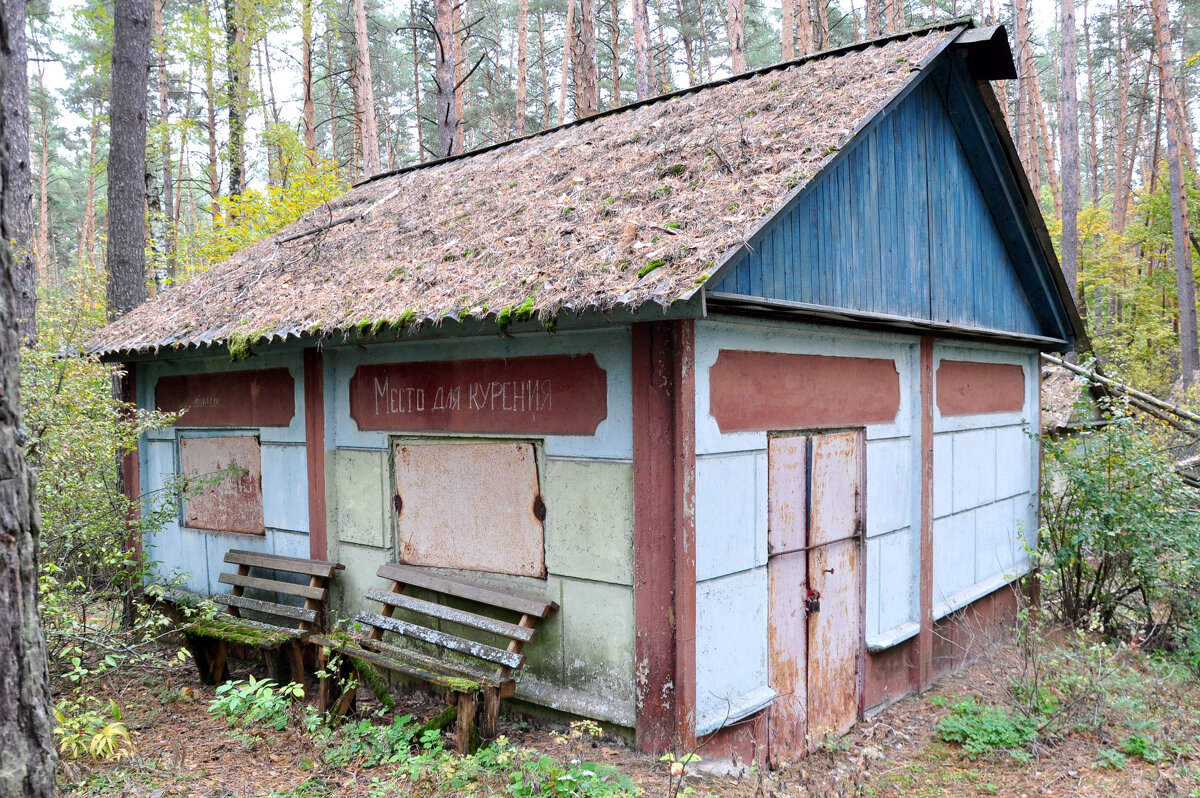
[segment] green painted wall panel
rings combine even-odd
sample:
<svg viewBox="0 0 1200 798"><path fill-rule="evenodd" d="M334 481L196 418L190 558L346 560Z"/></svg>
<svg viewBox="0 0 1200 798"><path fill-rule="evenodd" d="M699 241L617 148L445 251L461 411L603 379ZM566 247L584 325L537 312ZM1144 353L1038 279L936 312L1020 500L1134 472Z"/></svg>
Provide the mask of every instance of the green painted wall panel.
<svg viewBox="0 0 1200 798"><path fill-rule="evenodd" d="M326 454L327 487L327 532L330 542L337 541L391 549L393 524L388 511L390 505L389 474L386 451L336 450Z"/></svg>
<svg viewBox="0 0 1200 798"><path fill-rule="evenodd" d="M597 582L563 579L561 613L563 626L564 666L564 683L566 687L605 696L612 700L632 702L634 698L634 673L635 645L633 593L631 588Z"/></svg>
<svg viewBox="0 0 1200 798"><path fill-rule="evenodd" d="M541 480L541 488L547 511L545 526L545 549L547 570L552 574L631 586L633 582L633 471L630 463L548 459Z"/></svg>

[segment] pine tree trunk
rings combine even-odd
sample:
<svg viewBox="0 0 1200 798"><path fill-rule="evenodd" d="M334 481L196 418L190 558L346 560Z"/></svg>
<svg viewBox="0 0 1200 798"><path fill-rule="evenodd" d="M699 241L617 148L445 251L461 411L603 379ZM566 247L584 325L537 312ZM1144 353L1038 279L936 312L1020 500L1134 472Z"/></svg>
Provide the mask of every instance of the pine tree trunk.
<svg viewBox="0 0 1200 798"><path fill-rule="evenodd" d="M20 340L25 345L36 343L36 270L33 255L32 180L29 135L29 99L27 69L26 14L26 0L0 0L3 4L9 29L3 52L4 72L0 98L6 117L3 140L9 159L6 186L8 193L4 222L8 231L6 237L12 244L14 302Z"/></svg>
<svg viewBox="0 0 1200 798"><path fill-rule="evenodd" d="M904 29L905 25L903 0L886 0L887 21L888 19L887 29L889 33L895 33Z"/></svg>
<svg viewBox="0 0 1200 798"><path fill-rule="evenodd" d="M816 17L816 29L819 34L820 41L814 49L824 49L830 47L830 34L828 14L828 8L826 4L826 0L813 0Z"/></svg>
<svg viewBox="0 0 1200 798"><path fill-rule="evenodd" d="M12 195L21 166L0 146L0 397L0 460L5 478L0 481L0 753L0 795L27 798L52 798L55 794L55 752L52 734L52 710L45 638L38 611L40 519L36 508L35 475L25 460L20 394L20 343L18 266L7 243L18 235L9 225L20 200ZM15 25L24 23L23 0L0 3L0 50L4 55L2 80L9 70L21 65L20 79L24 81L23 26L18 37ZM8 127L23 116L10 113L0 114L0 139L11 143ZM5 80L3 98L7 111L12 86ZM22 47L16 52L14 38Z"/></svg>
<svg viewBox="0 0 1200 798"><path fill-rule="evenodd" d="M459 126L458 122L455 86L455 29L453 23L453 0L435 0L435 69L436 101L437 157L445 157L455 152L456 132Z"/></svg>
<svg viewBox="0 0 1200 798"><path fill-rule="evenodd" d="M672 83L668 66L669 59L667 46L665 40L665 23L662 11L662 0L656 0L655 7L658 35L659 72L661 79L660 93L670 93Z"/></svg>
<svg viewBox="0 0 1200 798"><path fill-rule="evenodd" d="M595 114L599 109L599 87L595 0L580 0L579 52L576 67L577 82L575 87L576 101L576 119L587 117Z"/></svg>
<svg viewBox="0 0 1200 798"><path fill-rule="evenodd" d="M1116 63L1117 104L1116 113L1116 143L1114 155L1114 174L1113 229L1121 235L1124 231L1127 223L1129 199L1129 183L1125 176L1132 173L1132 165L1137 159L1128 150L1127 133L1128 129L1129 95L1128 87L1132 79L1128 47L1126 39L1126 16L1129 9L1123 0L1117 0L1116 23L1117 58ZM1140 136L1140 129L1143 115L1139 113L1135 143Z"/></svg>
<svg viewBox="0 0 1200 798"><path fill-rule="evenodd" d="M207 116L208 162L207 173L209 180L210 210L214 224L218 222L220 215L220 176L217 137L217 123L214 54L210 52L204 56L205 86L205 93L207 104ZM204 1L203 6L207 31L211 23L209 4Z"/></svg>
<svg viewBox="0 0 1200 798"><path fill-rule="evenodd" d="M1061 264L1064 277L1073 299L1079 302L1078 283L1079 254L1078 249L1078 225L1080 170L1079 165L1077 63L1078 52L1076 35L1074 0L1064 0L1060 3L1061 41L1060 63L1060 135L1062 228L1061 251Z"/></svg>
<svg viewBox="0 0 1200 798"><path fill-rule="evenodd" d="M688 86L696 85L696 75L694 55L694 42L691 35L689 22L685 17L685 12L682 0L675 0L680 38L684 46L685 58L685 64L688 76Z"/></svg>
<svg viewBox="0 0 1200 798"><path fill-rule="evenodd" d="M369 178L381 172L379 136L374 97L368 33L365 0L354 0L354 29L357 63L356 69L358 106L357 113L361 120L364 176Z"/></svg>
<svg viewBox="0 0 1200 798"><path fill-rule="evenodd" d="M174 189L171 168L171 141L169 123L169 76L167 64L167 50L165 21L163 13L162 0L154 0L154 15L157 65L157 82L159 105L160 140L159 144L162 174L162 197L161 210L163 217L163 226L162 255L164 259L163 266L167 279L174 276L175 268L173 247Z"/></svg>
<svg viewBox="0 0 1200 798"><path fill-rule="evenodd" d="M39 158L39 192L38 215L34 247L35 281L42 275L48 273L50 266L49 182L49 154L52 147L48 122L48 104L52 102L45 90L45 84L39 78L39 84L43 89L43 93L39 100L40 135L41 139Z"/></svg>
<svg viewBox="0 0 1200 798"><path fill-rule="evenodd" d="M529 0L519 0L518 7L517 33L518 39L517 68L516 103L515 111L516 121L516 135L520 136L526 133L527 100L528 60L528 28Z"/></svg>
<svg viewBox="0 0 1200 798"><path fill-rule="evenodd" d="M565 120L568 101L568 87L570 83L571 67L571 61L574 49L575 35L574 26L575 0L567 0L566 18L561 68L559 100L557 125L563 125Z"/></svg>
<svg viewBox="0 0 1200 798"><path fill-rule="evenodd" d="M315 103L313 76L313 0L302 0L301 17L302 54L301 73L303 100L303 114L304 140L310 165L315 167L317 160L317 149Z"/></svg>
<svg viewBox="0 0 1200 798"><path fill-rule="evenodd" d="M866 0L865 8L866 20L866 35L873 38L881 35L882 31L882 17L881 0Z"/></svg>
<svg viewBox="0 0 1200 798"><path fill-rule="evenodd" d="M334 68L335 64L333 47L334 33L330 23L325 30L326 79L330 130L330 159L340 163L341 155L341 150L339 146L339 128L337 108L337 85Z"/></svg>
<svg viewBox="0 0 1200 798"><path fill-rule="evenodd" d="M1089 162L1089 199L1093 208L1098 208L1100 197L1099 160L1097 118L1094 73L1088 11L1088 1L1084 0L1083 7L1084 20L1083 25L1087 79L1089 122L1089 140L1088 144Z"/></svg>
<svg viewBox="0 0 1200 798"><path fill-rule="evenodd" d="M635 76L635 87L637 100L641 101L649 98L651 94L650 28L648 19L647 0L632 0L633 16ZM744 2L744 0L729 0L733 2ZM734 73L740 71L735 66Z"/></svg>
<svg viewBox="0 0 1200 798"><path fill-rule="evenodd" d="M452 0L452 50L454 69L454 98L458 123L455 130L455 152L464 152L466 148L466 124L465 126L468 93L466 72L468 55L466 32L463 28L462 18L467 9L467 0Z"/></svg>
<svg viewBox="0 0 1200 798"><path fill-rule="evenodd" d="M807 56L815 52L813 23L812 4L813 0L795 0L796 4L797 40L797 48L796 53L797 57Z"/></svg>
<svg viewBox="0 0 1200 798"><path fill-rule="evenodd" d="M781 61L789 61L795 59L796 20L795 5L797 0L781 0ZM807 0L798 0L801 4Z"/></svg>
<svg viewBox="0 0 1200 798"><path fill-rule="evenodd" d="M1196 303L1195 288L1187 230L1187 212L1185 190L1183 182L1179 125L1186 118L1180 106L1172 58L1172 47L1167 6L1167 0L1152 0L1161 81L1160 90L1164 105L1164 116L1167 138L1172 226L1173 263L1176 279L1179 319L1181 382L1183 387L1191 387L1196 384L1200 365L1200 344L1197 337Z"/></svg>
<svg viewBox="0 0 1200 798"><path fill-rule="evenodd" d="M539 69L541 85L542 108L541 119L541 130L550 128L551 108L551 93L549 83L549 75L546 57L546 48L542 10L539 8L536 13L539 47Z"/></svg>
<svg viewBox="0 0 1200 798"><path fill-rule="evenodd" d="M114 16L114 35L110 121L110 149L108 162L107 289L109 319L116 320L146 300L145 225L145 192L147 119L146 103L152 16L150 0L121 0Z"/></svg>
<svg viewBox="0 0 1200 798"><path fill-rule="evenodd" d="M727 0L727 34L729 43L732 74L736 75L746 71L746 60L744 35L745 27L745 0Z"/></svg>
<svg viewBox="0 0 1200 798"><path fill-rule="evenodd" d="M93 267L93 246L95 234L95 181L96 159L96 141L99 130L99 112L93 105L89 133L87 184L83 217L82 223L80 227L80 236L78 249L80 266Z"/></svg>

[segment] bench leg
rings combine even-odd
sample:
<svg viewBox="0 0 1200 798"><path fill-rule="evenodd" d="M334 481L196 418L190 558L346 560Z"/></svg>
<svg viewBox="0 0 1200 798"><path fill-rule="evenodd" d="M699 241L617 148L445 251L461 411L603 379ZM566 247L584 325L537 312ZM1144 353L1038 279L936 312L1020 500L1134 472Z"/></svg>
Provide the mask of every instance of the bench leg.
<svg viewBox="0 0 1200 798"><path fill-rule="evenodd" d="M226 665L226 661L228 652L228 643L224 640L217 640L215 646L215 650L212 655L211 663L209 668L210 678L209 684L216 684L223 683L228 677Z"/></svg>
<svg viewBox="0 0 1200 798"><path fill-rule="evenodd" d="M291 681L303 688L307 689L307 681L302 646L300 640L292 640L288 646L287 653L290 669L290 675Z"/></svg>
<svg viewBox="0 0 1200 798"><path fill-rule="evenodd" d="M473 738L475 734L475 718L477 706L476 693L472 692L455 692L454 696L457 709L456 738L456 752L461 756L466 756L471 753Z"/></svg>
<svg viewBox="0 0 1200 798"><path fill-rule="evenodd" d="M498 688L485 686L482 690L482 710L480 716L480 736L482 740L488 741L495 740L500 701Z"/></svg>

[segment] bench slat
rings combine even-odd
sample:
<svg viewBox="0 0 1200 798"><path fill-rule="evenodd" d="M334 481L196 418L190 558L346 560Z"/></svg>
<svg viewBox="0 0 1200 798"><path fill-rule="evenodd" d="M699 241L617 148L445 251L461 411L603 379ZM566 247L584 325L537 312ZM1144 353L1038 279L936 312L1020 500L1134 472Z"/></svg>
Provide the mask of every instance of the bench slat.
<svg viewBox="0 0 1200 798"><path fill-rule="evenodd" d="M495 647L461 638L401 620L363 611L356 615L356 621L464 654L486 661L518 669L523 665L525 659L523 655L510 652Z"/></svg>
<svg viewBox="0 0 1200 798"><path fill-rule="evenodd" d="M425 667L416 663L398 660L357 647L335 646L336 650L351 657L360 659L376 666L404 674L450 690L461 689L458 679L467 678L451 673L441 672L437 669ZM513 694L513 682L506 682L501 685L500 696L507 697Z"/></svg>
<svg viewBox="0 0 1200 798"><path fill-rule="evenodd" d="M471 668L468 664L431 655L406 646L390 644L382 641L357 639L354 640L361 648L390 656L404 662L411 662L428 669L494 686L513 680L512 678L497 678L494 671L486 672L480 669Z"/></svg>
<svg viewBox="0 0 1200 798"><path fill-rule="evenodd" d="M511 591L485 586L475 582L446 575L432 573L425 569L394 563L385 563L376 572L379 577L418 587L541 618L545 618L551 610L559 609L557 603L550 600Z"/></svg>
<svg viewBox="0 0 1200 798"><path fill-rule="evenodd" d="M334 562L313 560L280 555L266 554L242 550L229 550L223 559L227 563L250 566L313 576L318 576L328 579L332 577L335 571L342 569L343 565Z"/></svg>
<svg viewBox="0 0 1200 798"><path fill-rule="evenodd" d="M513 624L466 611L400 594L370 588L365 595L367 599L432 617L448 621L524 642L529 642L534 636L534 629Z"/></svg>
<svg viewBox="0 0 1200 798"><path fill-rule="evenodd" d="M228 594L216 594L212 597L215 602L275 616L311 623L316 622L317 610L299 607Z"/></svg>
<svg viewBox="0 0 1200 798"><path fill-rule="evenodd" d="M326 600L328 593L327 588L319 588L295 583L227 573L220 573L219 582L241 587L282 593L320 601Z"/></svg>

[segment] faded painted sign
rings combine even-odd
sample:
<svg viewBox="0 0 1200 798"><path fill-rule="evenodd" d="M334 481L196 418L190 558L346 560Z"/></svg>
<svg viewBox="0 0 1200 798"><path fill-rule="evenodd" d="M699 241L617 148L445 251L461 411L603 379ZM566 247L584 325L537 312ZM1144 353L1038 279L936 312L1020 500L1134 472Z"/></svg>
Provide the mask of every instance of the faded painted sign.
<svg viewBox="0 0 1200 798"><path fill-rule="evenodd" d="M261 534L265 533L261 480L261 456L258 436L243 436L183 438L180 442L181 465L189 486L204 485L198 494L184 496L184 525L194 529Z"/></svg>
<svg viewBox="0 0 1200 798"><path fill-rule="evenodd" d="M395 493L394 506L398 515L399 557L403 563L539 577L546 576L543 521L547 512L540 493L534 445L526 442L482 442L478 443L399 443L394 449Z"/></svg>
<svg viewBox="0 0 1200 798"><path fill-rule="evenodd" d="M1019 365L968 361L942 360L936 372L936 395L939 412L944 416L951 416L1005 412L1021 412L1025 402L1025 384L1023 368Z"/></svg>
<svg viewBox="0 0 1200 798"><path fill-rule="evenodd" d="M606 372L598 366L592 354L539 356L507 359L490 359L363 365L357 369L350 383L351 415L361 429L395 431L442 431L539 434L592 435L607 415L607 391Z"/></svg>
<svg viewBox="0 0 1200 798"><path fill-rule="evenodd" d="M710 409L722 432L776 430L795 428L894 422L900 403L899 375L893 360L887 359L808 355L722 349L710 371Z"/></svg>
<svg viewBox="0 0 1200 798"><path fill-rule="evenodd" d="M220 427L241 426L288 426L295 414L294 379L287 368L166 376L159 378L155 388L156 409L165 412L185 412L179 425Z"/></svg>

